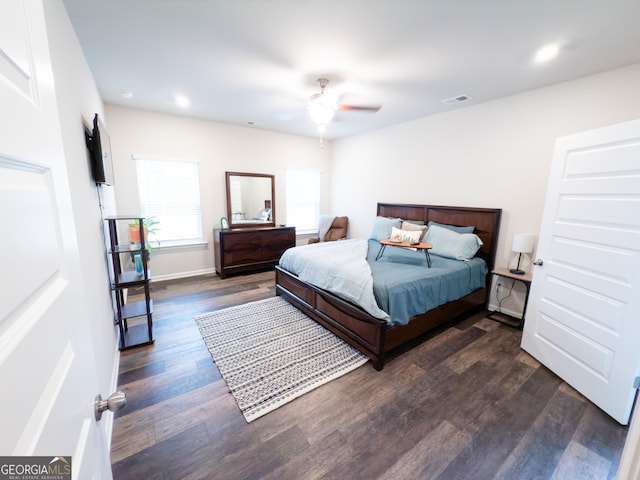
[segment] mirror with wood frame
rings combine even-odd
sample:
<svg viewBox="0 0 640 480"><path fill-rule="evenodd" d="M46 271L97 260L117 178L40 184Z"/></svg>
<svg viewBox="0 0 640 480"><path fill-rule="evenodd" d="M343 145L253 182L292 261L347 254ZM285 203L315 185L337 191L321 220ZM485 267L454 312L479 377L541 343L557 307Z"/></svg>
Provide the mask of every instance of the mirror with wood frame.
<svg viewBox="0 0 640 480"><path fill-rule="evenodd" d="M275 226L275 182L274 175L255 173L233 172L226 172L227 219L231 228L250 228Z"/></svg>

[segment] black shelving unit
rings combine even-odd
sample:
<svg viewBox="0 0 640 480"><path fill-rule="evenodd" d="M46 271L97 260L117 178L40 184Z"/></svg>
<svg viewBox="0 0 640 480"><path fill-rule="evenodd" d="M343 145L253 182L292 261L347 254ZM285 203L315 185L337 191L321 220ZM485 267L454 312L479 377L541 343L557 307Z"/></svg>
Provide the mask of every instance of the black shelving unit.
<svg viewBox="0 0 640 480"><path fill-rule="evenodd" d="M147 239L144 233L144 217L134 216L114 216L106 218L109 234L109 253L112 264L111 287L115 297L114 308L115 322L118 327L120 335L119 348L122 350L154 343L152 317L153 303L150 297L150 285L151 273L148 267ZM129 233L124 234L118 229L125 225L128 230L131 223L138 228L140 243L122 243L121 239ZM144 290L145 300L127 303L125 301L125 289L141 288ZM139 255L139 263L142 267L137 270L123 270L123 262L130 262L134 259Z"/></svg>

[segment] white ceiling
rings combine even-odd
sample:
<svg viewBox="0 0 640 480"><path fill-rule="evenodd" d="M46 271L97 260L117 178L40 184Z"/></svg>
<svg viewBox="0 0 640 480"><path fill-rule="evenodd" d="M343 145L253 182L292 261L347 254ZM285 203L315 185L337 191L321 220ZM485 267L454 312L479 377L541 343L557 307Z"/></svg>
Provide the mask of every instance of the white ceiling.
<svg viewBox="0 0 640 480"><path fill-rule="evenodd" d="M305 107L308 97L319 90L316 79L322 76L331 79L326 91L340 96L341 103L383 106L377 113L338 112L325 133L325 138L343 137L640 62L640 0L132 0L63 0L105 102L239 125L256 121L258 128L310 136L319 135ZM545 64L533 63L534 51L548 43L560 44L559 57ZM473 97L469 102L451 106L441 100L463 94ZM190 98L190 106L183 110L174 103L176 93ZM122 90L133 92L133 98L124 99Z"/></svg>

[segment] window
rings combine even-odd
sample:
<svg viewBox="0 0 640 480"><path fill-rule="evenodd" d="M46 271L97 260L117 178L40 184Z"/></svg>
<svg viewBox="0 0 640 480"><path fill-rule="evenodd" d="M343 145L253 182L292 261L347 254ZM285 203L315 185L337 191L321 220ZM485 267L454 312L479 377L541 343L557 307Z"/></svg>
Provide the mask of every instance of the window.
<svg viewBox="0 0 640 480"><path fill-rule="evenodd" d="M320 204L320 195L321 173L316 171L299 171L287 170L286 175L286 192L287 224L295 226L298 234L317 233Z"/></svg>
<svg viewBox="0 0 640 480"><path fill-rule="evenodd" d="M141 215L147 218L152 216L158 221L156 238L162 243L167 242L175 244L202 239L202 228L199 183L199 166L196 161L179 159L134 155L136 167L141 210Z"/></svg>

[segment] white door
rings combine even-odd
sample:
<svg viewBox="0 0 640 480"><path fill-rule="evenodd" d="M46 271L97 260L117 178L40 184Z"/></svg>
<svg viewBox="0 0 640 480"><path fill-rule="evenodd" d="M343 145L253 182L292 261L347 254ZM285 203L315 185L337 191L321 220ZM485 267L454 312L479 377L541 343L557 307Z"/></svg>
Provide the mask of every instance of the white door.
<svg viewBox="0 0 640 480"><path fill-rule="evenodd" d="M77 244L48 46L42 0L1 0L0 11L0 384L0 455L21 456L71 456L73 478L111 478L105 435L94 419L93 402L97 392L96 374L86 324L78 305L83 295Z"/></svg>
<svg viewBox="0 0 640 480"><path fill-rule="evenodd" d="M619 422L627 425L635 396L634 379L640 372L640 120L561 138L556 142L537 254L544 264L535 267L522 342L522 347Z"/></svg>

